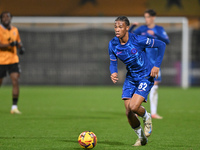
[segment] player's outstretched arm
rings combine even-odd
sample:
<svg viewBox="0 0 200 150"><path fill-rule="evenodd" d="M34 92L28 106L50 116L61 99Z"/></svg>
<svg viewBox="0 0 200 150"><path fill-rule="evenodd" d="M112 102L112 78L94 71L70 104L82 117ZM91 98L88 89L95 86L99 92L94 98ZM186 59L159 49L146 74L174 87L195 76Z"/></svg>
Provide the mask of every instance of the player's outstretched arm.
<svg viewBox="0 0 200 150"><path fill-rule="evenodd" d="M166 43L167 44L171 43L170 42L169 38L165 36L166 37L158 35L155 34L159 40L160 40Z"/></svg>
<svg viewBox="0 0 200 150"><path fill-rule="evenodd" d="M159 40L160 40L166 43L167 44L171 43L170 42L169 38L166 32L163 28L160 28L159 32L157 33L155 33L155 34Z"/></svg>
<svg viewBox="0 0 200 150"><path fill-rule="evenodd" d="M145 36L138 36L139 38L139 44L142 46L144 46L144 48L157 48L158 50L158 55L155 61L155 64L151 71L151 74L149 74L153 77L157 77L158 75L159 69L161 65L163 59L166 46L166 44L160 40L154 39L149 38ZM153 50L157 50L155 49L150 49Z"/></svg>
<svg viewBox="0 0 200 150"><path fill-rule="evenodd" d="M143 47L146 48L157 48L158 50L158 55L155 61L155 67L161 68L160 67L164 56L166 45L163 41L156 39L152 39L145 36L137 36L138 38L138 44ZM157 50L155 49L150 49L155 51Z"/></svg>
<svg viewBox="0 0 200 150"><path fill-rule="evenodd" d="M25 49L22 45L22 47L20 47L19 52L20 55L23 55L25 53Z"/></svg>
<svg viewBox="0 0 200 150"><path fill-rule="evenodd" d="M157 58L155 62L155 66L152 68L150 76L158 78L159 70L163 59L166 46L167 45L163 42L159 40L153 39L152 39L154 43L153 43L152 47L154 47L158 48L158 54Z"/></svg>
<svg viewBox="0 0 200 150"><path fill-rule="evenodd" d="M118 66L117 57L112 50L112 42L109 43L109 49L108 47L110 59L110 69L109 67L111 75L112 76L110 76L112 81L114 82L112 83L116 83L118 80L118 71L117 64Z"/></svg>
<svg viewBox="0 0 200 150"><path fill-rule="evenodd" d="M155 67L161 68L160 67L164 56L166 45L163 41L155 39L151 39L153 40L153 43L151 47L156 48L158 48L158 54L157 58L155 62Z"/></svg>
<svg viewBox="0 0 200 150"><path fill-rule="evenodd" d="M136 22L132 24L128 31L131 32L133 32L133 29L137 26L138 26L139 23Z"/></svg>
<svg viewBox="0 0 200 150"><path fill-rule="evenodd" d="M20 56L21 54L22 56L25 52L25 48L23 46L22 42L19 42L18 47Z"/></svg>
<svg viewBox="0 0 200 150"><path fill-rule="evenodd" d="M117 60L110 60L110 70L111 76L110 76L113 83L117 83L118 79L118 73L117 64Z"/></svg>
<svg viewBox="0 0 200 150"><path fill-rule="evenodd" d="M2 44L0 41L0 48L7 48L11 46L11 47L19 45L18 44L18 42L16 41L6 44Z"/></svg>

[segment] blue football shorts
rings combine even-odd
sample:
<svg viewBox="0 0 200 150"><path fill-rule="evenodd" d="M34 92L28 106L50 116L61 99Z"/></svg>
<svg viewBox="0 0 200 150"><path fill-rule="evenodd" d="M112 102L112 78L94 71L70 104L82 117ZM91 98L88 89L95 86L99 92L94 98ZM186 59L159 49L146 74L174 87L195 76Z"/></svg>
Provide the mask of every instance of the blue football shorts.
<svg viewBox="0 0 200 150"><path fill-rule="evenodd" d="M158 78L156 78L158 79L154 78L154 81L161 82L161 78L162 80L161 75L161 69L160 69L158 74Z"/></svg>
<svg viewBox="0 0 200 150"><path fill-rule="evenodd" d="M134 80L134 82L132 81L128 78L126 78L123 86L122 93L122 98L123 100L126 99L132 98L133 94L137 94L142 96L143 98L144 96L145 101L147 101L147 97L150 91L154 84L154 78L149 76L150 77L145 77L145 78L141 80L136 82Z"/></svg>

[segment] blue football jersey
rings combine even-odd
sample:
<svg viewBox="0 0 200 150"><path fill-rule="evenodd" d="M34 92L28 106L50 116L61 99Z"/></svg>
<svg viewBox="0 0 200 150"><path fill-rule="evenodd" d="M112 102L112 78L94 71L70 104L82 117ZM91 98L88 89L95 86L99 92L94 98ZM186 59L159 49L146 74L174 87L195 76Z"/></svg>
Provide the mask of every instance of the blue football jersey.
<svg viewBox="0 0 200 150"><path fill-rule="evenodd" d="M152 68L154 67L152 66L160 67L164 55L165 47L165 43L159 40L155 39L148 38L147 36L142 36L130 33L129 34L129 38L126 44L122 45L117 37L114 37L109 43L110 66L110 70L111 74L115 72L117 72L117 62L118 58L126 65L127 73L127 77L130 77L132 81L138 81L145 77L149 76ZM156 60L155 64L152 64L146 54L145 48L158 48L158 56Z"/></svg>
<svg viewBox="0 0 200 150"><path fill-rule="evenodd" d="M153 38L158 39L166 43L167 44L169 44L170 43L169 38L166 32L163 27L157 25L156 24L154 28L148 28L147 25L143 25L139 27L132 32L139 35L144 35L150 38ZM147 56L154 65L156 58L158 54L157 49L153 50L149 49L145 49L147 50ZM154 31L154 35L152 35L147 32L149 30L150 30ZM131 27L129 31L131 32L132 28Z"/></svg>
<svg viewBox="0 0 200 150"><path fill-rule="evenodd" d="M158 39L166 43L167 44L169 44L170 43L169 38L166 32L163 27L157 25L156 24L154 28L148 28L147 25L143 25L139 27L132 32L139 35L144 35L150 38L153 38ZM154 35L152 35L147 32L149 30L150 30L154 31Z"/></svg>

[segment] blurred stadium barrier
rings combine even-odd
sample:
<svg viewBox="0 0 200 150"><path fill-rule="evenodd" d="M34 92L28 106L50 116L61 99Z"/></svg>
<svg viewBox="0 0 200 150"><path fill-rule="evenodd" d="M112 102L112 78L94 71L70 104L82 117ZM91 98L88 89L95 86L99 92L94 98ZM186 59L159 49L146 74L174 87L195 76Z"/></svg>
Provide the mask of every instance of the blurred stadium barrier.
<svg viewBox="0 0 200 150"><path fill-rule="evenodd" d="M26 49L26 53L24 56L20 56L20 62L22 69L21 79L20 83L26 85L108 85L112 84L110 77L109 67L108 44L110 40L114 37L114 23L115 17L13 17L13 25L18 27L24 45ZM190 85L189 80L189 75L190 71L189 64L189 41L191 34L189 34L187 18L182 17L156 17L156 23L163 26L168 33L171 43L167 46L166 51L162 65L162 85L173 86L181 86L186 88ZM125 66L119 62L119 71L120 77L119 84L122 84L126 73ZM144 17L129 17L131 22L139 22L141 26L144 23ZM11 81L7 80L3 83L7 84Z"/></svg>

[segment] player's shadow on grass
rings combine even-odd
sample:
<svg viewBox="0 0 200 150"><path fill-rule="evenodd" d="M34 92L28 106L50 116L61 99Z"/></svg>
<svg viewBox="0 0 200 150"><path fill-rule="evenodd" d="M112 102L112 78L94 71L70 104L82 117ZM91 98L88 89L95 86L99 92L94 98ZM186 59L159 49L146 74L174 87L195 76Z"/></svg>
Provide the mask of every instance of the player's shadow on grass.
<svg viewBox="0 0 200 150"><path fill-rule="evenodd" d="M124 143L116 141L98 141L97 144L99 145L103 144L104 145L116 146L114 147L118 146L125 145ZM74 140L60 140L63 142L69 143L67 142L77 143L78 145L78 141ZM73 150L80 150L83 148L73 148Z"/></svg>
<svg viewBox="0 0 200 150"><path fill-rule="evenodd" d="M98 141L98 144L101 144L112 145L110 146L115 145L115 146L118 145L124 145L126 144L118 141Z"/></svg>
<svg viewBox="0 0 200 150"><path fill-rule="evenodd" d="M105 140L107 141L100 141L96 142L99 144L112 145L110 146L115 145L113 146L120 145L124 145L126 144L118 141L109 141ZM74 140L60 140L63 142L67 142L78 143L78 141Z"/></svg>
<svg viewBox="0 0 200 150"><path fill-rule="evenodd" d="M125 111L123 112L107 111L97 111L95 112L103 115L117 116L120 117L118 116L122 117L120 116L125 116Z"/></svg>

